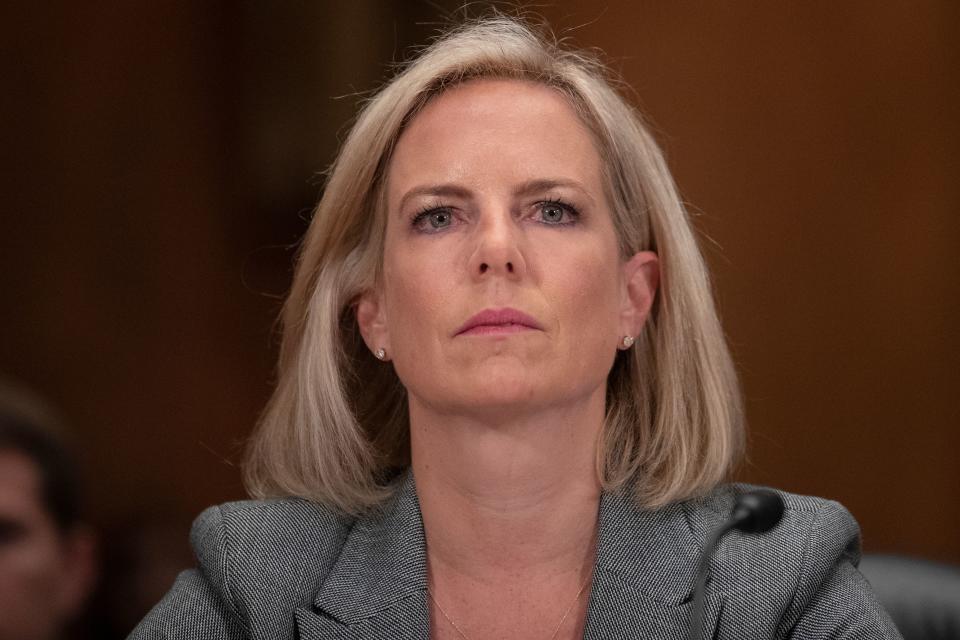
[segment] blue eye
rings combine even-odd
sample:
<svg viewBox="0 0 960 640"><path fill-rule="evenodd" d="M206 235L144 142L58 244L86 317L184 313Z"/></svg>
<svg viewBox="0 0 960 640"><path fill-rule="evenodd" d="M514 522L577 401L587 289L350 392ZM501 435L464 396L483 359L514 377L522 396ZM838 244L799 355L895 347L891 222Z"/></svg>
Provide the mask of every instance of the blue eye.
<svg viewBox="0 0 960 640"><path fill-rule="evenodd" d="M431 208L420 212L412 219L412 226L417 230L426 233L433 233L448 227L452 224L452 214L447 208Z"/></svg>
<svg viewBox="0 0 960 640"><path fill-rule="evenodd" d="M576 224L579 214L574 207L559 200L550 200L538 203L541 220L544 224L562 226Z"/></svg>

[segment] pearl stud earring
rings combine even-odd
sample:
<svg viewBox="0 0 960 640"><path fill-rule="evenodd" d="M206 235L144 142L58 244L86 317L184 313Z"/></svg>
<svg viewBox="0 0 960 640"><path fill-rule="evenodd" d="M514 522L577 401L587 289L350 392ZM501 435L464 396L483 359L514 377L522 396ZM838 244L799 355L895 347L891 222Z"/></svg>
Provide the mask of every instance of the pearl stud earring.
<svg viewBox="0 0 960 640"><path fill-rule="evenodd" d="M628 349L634 344L635 340L634 336L623 336L621 343L623 348Z"/></svg>

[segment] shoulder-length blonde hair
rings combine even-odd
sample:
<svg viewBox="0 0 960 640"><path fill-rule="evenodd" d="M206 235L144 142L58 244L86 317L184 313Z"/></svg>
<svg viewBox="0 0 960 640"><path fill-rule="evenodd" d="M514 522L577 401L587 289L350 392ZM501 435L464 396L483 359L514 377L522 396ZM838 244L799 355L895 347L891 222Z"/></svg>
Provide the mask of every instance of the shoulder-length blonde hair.
<svg viewBox="0 0 960 640"><path fill-rule="evenodd" d="M291 290L282 314L283 335L277 386L248 449L245 471L248 490L255 497L293 495L313 499L345 513L359 513L389 496L391 475L409 464L409 431L406 393L392 368L374 359L360 337L353 307L360 294L376 286L381 272L385 225L384 182L390 156L404 127L432 97L460 83L477 78L521 79L549 85L567 98L592 133L604 167L605 185L624 259L642 250L654 250L660 258L661 282L658 299L634 349L618 352L608 378L606 417L597 457L597 475L608 491L630 481L639 504L652 507L705 492L722 480L740 455L743 437L741 401L735 371L720 327L705 268L684 209L660 151L637 112L612 88L605 67L591 56L563 49L558 42L521 20L498 16L471 21L443 35L410 63L363 107L332 168L301 250Z"/></svg>

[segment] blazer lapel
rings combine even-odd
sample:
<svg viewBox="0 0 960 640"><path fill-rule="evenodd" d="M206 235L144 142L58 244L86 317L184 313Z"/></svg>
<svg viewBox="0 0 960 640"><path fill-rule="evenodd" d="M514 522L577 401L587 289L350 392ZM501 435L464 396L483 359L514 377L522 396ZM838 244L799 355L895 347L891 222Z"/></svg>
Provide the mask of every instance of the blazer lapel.
<svg viewBox="0 0 960 640"><path fill-rule="evenodd" d="M350 624L327 616L322 612L300 609L296 610L296 618L299 640L370 640L376 638L387 638L399 640L428 640L430 626L424 593L395 603L388 608L371 617Z"/></svg>
<svg viewBox="0 0 960 640"><path fill-rule="evenodd" d="M598 572L591 597L583 640L684 640L690 621L691 602L673 603L659 601L623 583L615 576ZM723 603L722 594L707 593L701 629L698 638L708 640L715 637Z"/></svg>
<svg viewBox="0 0 960 640"><path fill-rule="evenodd" d="M645 639L654 640L683 640L690 614L692 585L700 549L693 532L710 529L712 522L690 521L682 506L674 505L655 510L638 509L626 490L603 494L600 505L597 557L584 634L585 640ZM301 608L295 613L300 640L356 640L385 637L397 640L429 640L430 623L427 596L426 542L412 472L406 471L394 496L384 507L358 520L348 535L338 559L319 590L312 608ZM708 589L701 639L713 639L723 602L722 595Z"/></svg>
<svg viewBox="0 0 960 640"><path fill-rule="evenodd" d="M385 506L357 520L347 537L340 555L317 594L312 609L299 609L295 614L301 640L348 640L387 637L403 640L429 640L429 611L426 600L427 579L425 538L412 473L408 470L402 478L395 494Z"/></svg>
<svg viewBox="0 0 960 640"><path fill-rule="evenodd" d="M685 639L692 605L692 592L700 548L692 531L709 528L711 523L691 522L681 505L671 505L655 510L643 510L635 506L628 488L601 497L598 538L597 558L584 635L585 640L611 640L621 638L659 640ZM708 587L700 638L713 639L722 608L723 596Z"/></svg>

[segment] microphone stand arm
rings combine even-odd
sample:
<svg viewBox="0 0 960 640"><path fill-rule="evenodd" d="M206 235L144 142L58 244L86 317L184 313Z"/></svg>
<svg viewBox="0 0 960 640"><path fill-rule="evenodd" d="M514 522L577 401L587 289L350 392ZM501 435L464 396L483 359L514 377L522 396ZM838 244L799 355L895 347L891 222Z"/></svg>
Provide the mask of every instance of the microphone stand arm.
<svg viewBox="0 0 960 640"><path fill-rule="evenodd" d="M706 583L709 572L709 566L717 546L724 535L738 526L739 520L731 518L713 532L708 539L701 553L697 569L693 601L687 632L686 640L698 640L702 625Z"/></svg>

